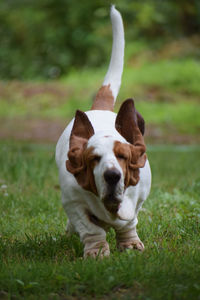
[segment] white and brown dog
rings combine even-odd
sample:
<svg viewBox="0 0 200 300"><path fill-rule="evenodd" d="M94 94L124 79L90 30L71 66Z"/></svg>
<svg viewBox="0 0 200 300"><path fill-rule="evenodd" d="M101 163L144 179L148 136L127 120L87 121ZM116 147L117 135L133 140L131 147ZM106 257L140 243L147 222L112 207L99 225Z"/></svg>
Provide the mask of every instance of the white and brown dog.
<svg viewBox="0 0 200 300"><path fill-rule="evenodd" d="M70 233L77 232L84 245L84 257L91 256L108 256L110 252L106 237L106 231L111 227L115 228L117 244L120 249L133 248L143 251L144 247L136 232L137 216L142 204L149 195L151 183L151 173L149 163L145 153L146 149L143 138L144 130L144 120L135 109L133 99L128 99L123 103L117 115L113 111L114 105L120 86L123 69L124 51L124 33L122 19L120 14L112 5L111 10L111 16L113 32L113 44L110 65L102 86L99 90L90 111L84 112L77 110L75 117L66 128L58 141L56 149L56 160L59 171L59 175L62 194L62 202L68 217L67 231Z"/></svg>

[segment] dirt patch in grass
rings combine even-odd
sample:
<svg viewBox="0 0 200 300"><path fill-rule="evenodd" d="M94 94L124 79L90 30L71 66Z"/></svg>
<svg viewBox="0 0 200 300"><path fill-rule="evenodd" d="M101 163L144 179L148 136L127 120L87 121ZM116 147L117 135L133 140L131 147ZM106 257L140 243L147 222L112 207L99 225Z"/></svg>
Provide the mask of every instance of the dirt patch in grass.
<svg viewBox="0 0 200 300"><path fill-rule="evenodd" d="M10 140L29 141L34 142L45 143L52 142L52 143L56 142L64 129L66 125L62 121L56 120L58 121L46 120L31 120L15 119L13 120L1 120L0 123L1 128L0 135L0 139L3 140Z"/></svg>
<svg viewBox="0 0 200 300"><path fill-rule="evenodd" d="M0 125L1 129L0 134L0 140L15 140L32 142L47 143L56 143L59 137L65 128L68 122L67 121L59 120L31 119L33 120L23 119L12 119L0 120ZM177 131L176 128L171 126L167 128L163 128L150 124L146 126L145 139L147 143L156 144L162 143L167 144L167 143L180 144L196 144L200 143L200 135L194 135L182 134Z"/></svg>
<svg viewBox="0 0 200 300"><path fill-rule="evenodd" d="M97 74L97 78L91 84L91 71L85 71L81 73L74 73L63 81L39 82L30 82L12 81L4 82L0 81L0 140L12 140L45 143L56 143L60 135L75 112L77 108L84 111L88 109L91 105L93 96L97 89L96 85L101 74ZM195 144L200 143L199 128L200 130L199 97L199 85L196 80L195 74L191 86L197 88L196 93L189 88L186 93L184 82L188 82L188 70L194 67L193 61L191 67L187 60L183 72L186 76L182 83L176 83L176 77L172 69L174 68L178 75L181 69L179 62L170 65L170 69L174 79L171 82L171 76L167 77L165 86L165 81L157 82L157 78L160 78L160 70L163 65L168 68L168 63L161 62L161 66L153 67L156 78L153 82L150 80L153 75L149 78L149 71L148 64L135 76L132 69L127 69L125 73L127 77L125 90L120 91L119 100L116 104L116 111L118 111L120 104L120 99L126 99L126 95L135 95L137 108L142 114L147 123L145 137L147 143L182 144ZM140 81L137 80L140 74Z"/></svg>

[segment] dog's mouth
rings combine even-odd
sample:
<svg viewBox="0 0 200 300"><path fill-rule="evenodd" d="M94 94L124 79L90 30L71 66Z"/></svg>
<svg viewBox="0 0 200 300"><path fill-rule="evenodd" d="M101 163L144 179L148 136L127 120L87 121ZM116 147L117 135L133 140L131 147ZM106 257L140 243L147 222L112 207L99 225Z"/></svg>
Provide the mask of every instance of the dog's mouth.
<svg viewBox="0 0 200 300"><path fill-rule="evenodd" d="M118 197L115 195L114 191L109 191L105 196L103 199L103 203L105 207L111 214L116 215L118 211L120 208L122 200Z"/></svg>
<svg viewBox="0 0 200 300"><path fill-rule="evenodd" d="M106 195L102 198L104 206L109 213L110 213L113 218L118 218L121 220L125 221L129 221L133 219L134 217L134 207L132 202L130 198L124 197L124 194L116 194L116 193L115 189L111 189L109 188Z"/></svg>

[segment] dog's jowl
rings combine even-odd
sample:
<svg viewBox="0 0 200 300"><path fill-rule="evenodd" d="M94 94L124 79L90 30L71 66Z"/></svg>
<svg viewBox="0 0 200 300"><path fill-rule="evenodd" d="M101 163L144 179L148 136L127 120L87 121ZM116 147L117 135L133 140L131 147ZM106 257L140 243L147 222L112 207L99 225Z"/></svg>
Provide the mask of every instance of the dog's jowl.
<svg viewBox="0 0 200 300"><path fill-rule="evenodd" d="M77 110L74 118L66 128L58 141L56 149L56 160L59 171L60 184L62 192L62 202L68 218L67 231L70 233L77 232L84 245L84 257L90 256L94 257L98 256L102 257L110 255L109 246L106 240L106 232L111 226L116 232L117 246L121 249L136 249L142 251L144 246L137 234L136 229L138 212L150 192L151 180L151 174L144 141L144 121L142 117L136 110L132 99L127 99L122 105L117 115L113 111L115 102L120 86L123 69L124 53L124 33L122 19L120 14L112 5L111 10L111 17L113 32L113 44L110 64L102 86L97 93L91 109L86 112Z"/></svg>

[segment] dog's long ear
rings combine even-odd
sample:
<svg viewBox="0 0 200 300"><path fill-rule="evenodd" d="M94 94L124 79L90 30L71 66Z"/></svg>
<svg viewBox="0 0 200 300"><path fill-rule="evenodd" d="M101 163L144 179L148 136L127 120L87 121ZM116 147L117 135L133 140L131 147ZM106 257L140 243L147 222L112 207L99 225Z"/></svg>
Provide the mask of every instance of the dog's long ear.
<svg viewBox="0 0 200 300"><path fill-rule="evenodd" d="M133 99L127 99L127 100L123 102L117 115L115 125L116 130L130 143L134 145L135 144L140 133L144 134L144 129L145 125L144 120L141 115L137 112L135 108Z"/></svg>
<svg viewBox="0 0 200 300"><path fill-rule="evenodd" d="M81 111L77 110L76 114L70 137L69 145L68 158L66 162L66 167L69 172L73 174L79 184L85 189L91 191L96 194L96 187L91 169L87 164L87 157L88 153L87 144L89 138L94 134L94 130L90 121L85 113Z"/></svg>
<svg viewBox="0 0 200 300"><path fill-rule="evenodd" d="M144 121L140 114L136 110L134 105L134 101L131 99L127 99L122 105L117 116L115 126L117 131L131 144L130 147L131 153L130 158L128 162L126 174L126 180L125 185L127 186L132 185L136 185L139 180L139 168L144 167L146 160L146 155L145 153L146 149L144 141L142 134L144 133Z"/></svg>
<svg viewBox="0 0 200 300"><path fill-rule="evenodd" d="M90 169L87 165L87 160L85 156L87 151L86 150L87 143L89 138L94 134L94 130L87 116L84 112L77 110L70 138L68 155L68 159L66 162L66 167L68 171L74 175L77 181L82 187L95 193L96 193L96 188L92 174Z"/></svg>
<svg viewBox="0 0 200 300"><path fill-rule="evenodd" d="M137 120L137 124L139 128L141 133L142 133L143 136L145 132L145 122L143 118L140 113L136 110Z"/></svg>
<svg viewBox="0 0 200 300"><path fill-rule="evenodd" d="M75 118L73 126L70 137L69 148L77 147L82 148L83 146L94 133L94 130L90 121L85 113L79 110L77 110L75 116Z"/></svg>

